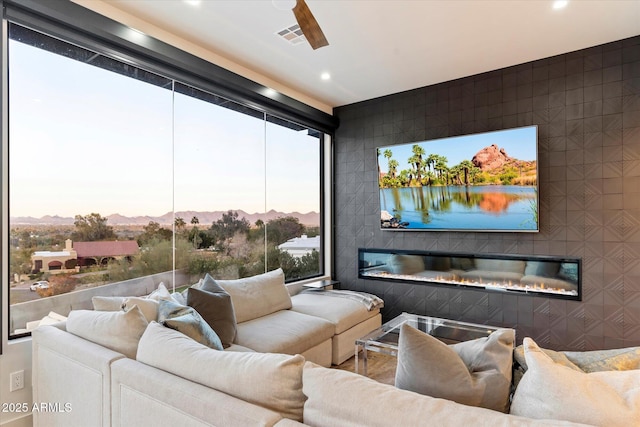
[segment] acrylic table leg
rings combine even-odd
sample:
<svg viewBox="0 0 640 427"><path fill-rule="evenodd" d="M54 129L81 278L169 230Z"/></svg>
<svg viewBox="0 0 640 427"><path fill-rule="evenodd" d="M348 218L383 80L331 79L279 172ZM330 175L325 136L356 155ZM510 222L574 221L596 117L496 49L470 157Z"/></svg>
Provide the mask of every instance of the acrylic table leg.
<svg viewBox="0 0 640 427"><path fill-rule="evenodd" d="M360 345L356 344L355 353L355 372L362 375L367 376L367 349L366 345Z"/></svg>
<svg viewBox="0 0 640 427"><path fill-rule="evenodd" d="M368 360L367 349L366 344L364 347L363 345L362 356L363 357L362 364L362 368L363 372L362 374L363 376L367 376L368 366Z"/></svg>

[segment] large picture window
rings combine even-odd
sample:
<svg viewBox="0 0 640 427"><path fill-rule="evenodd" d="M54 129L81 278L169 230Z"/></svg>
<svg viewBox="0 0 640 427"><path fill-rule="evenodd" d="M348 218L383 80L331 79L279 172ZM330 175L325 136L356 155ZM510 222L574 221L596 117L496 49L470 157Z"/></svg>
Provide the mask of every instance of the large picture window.
<svg viewBox="0 0 640 427"><path fill-rule="evenodd" d="M74 307L91 306L91 296L113 294L114 286L125 286L134 294L143 294L162 281L170 290L189 285L209 272L214 278L239 278L281 267L288 282L324 274L322 255L322 133L186 84L19 26L9 23L8 67L8 106L9 271L10 335L15 336L28 332L29 322L38 320L51 311L66 315L72 299Z"/></svg>

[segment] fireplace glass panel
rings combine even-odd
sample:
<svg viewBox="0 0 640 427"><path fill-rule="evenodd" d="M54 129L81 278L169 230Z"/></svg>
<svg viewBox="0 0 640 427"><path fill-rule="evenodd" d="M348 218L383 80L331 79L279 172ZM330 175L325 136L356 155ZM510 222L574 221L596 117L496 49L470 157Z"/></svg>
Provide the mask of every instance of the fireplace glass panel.
<svg viewBox="0 0 640 427"><path fill-rule="evenodd" d="M466 254L437 252L372 249L359 249L359 278L364 279L405 282L480 289L492 291L555 297L577 300L581 300L581 260L577 258L565 258L545 256L533 256L494 254Z"/></svg>

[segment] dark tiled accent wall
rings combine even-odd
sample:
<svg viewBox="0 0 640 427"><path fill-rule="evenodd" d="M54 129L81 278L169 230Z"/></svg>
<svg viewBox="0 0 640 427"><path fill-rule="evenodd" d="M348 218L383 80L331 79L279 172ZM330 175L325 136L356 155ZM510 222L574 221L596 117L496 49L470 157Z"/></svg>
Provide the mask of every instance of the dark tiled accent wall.
<svg viewBox="0 0 640 427"><path fill-rule="evenodd" d="M528 335L547 348L585 350L640 345L640 41L637 37L444 83L337 108L335 112L342 122L335 136L335 275L343 288L371 292L385 299L383 315L386 321L403 311L461 320L517 328L518 342ZM380 228L375 147L530 125L538 125L539 139L540 233L382 232ZM357 251L358 247L434 250L439 251L577 256L583 258L583 300L579 302L540 297L504 295L497 293L357 279Z"/></svg>

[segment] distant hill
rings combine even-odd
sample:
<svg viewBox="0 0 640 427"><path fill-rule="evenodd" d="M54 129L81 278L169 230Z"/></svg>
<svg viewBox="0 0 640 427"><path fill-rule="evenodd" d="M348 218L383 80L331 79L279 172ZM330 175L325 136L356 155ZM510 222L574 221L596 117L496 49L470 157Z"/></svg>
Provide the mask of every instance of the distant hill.
<svg viewBox="0 0 640 427"><path fill-rule="evenodd" d="M518 185L534 185L537 181L537 163L534 159L533 161L520 160L509 156L504 148L499 148L497 145L493 144L484 148L474 155L471 162L489 177L494 177L497 179L504 174L508 174L513 170L517 171L518 175L511 178L510 183Z"/></svg>
<svg viewBox="0 0 640 427"><path fill-rule="evenodd" d="M254 213L250 214L242 210L237 210L239 218L245 217L252 225L259 219L265 222L280 217L292 216L298 218L301 224L313 226L319 225L319 214L316 212L302 213L296 212L288 213L271 210L265 213ZM129 217L118 214L107 215L109 225L146 225L152 221L156 222L162 225L171 225L173 221L173 214L169 212L161 216L156 217L150 216L139 216ZM10 217L10 223L16 225L20 224L29 225L73 225L74 221L74 217L65 217L48 215L40 218L28 217ZM195 211L184 211L176 212L176 217L181 217L188 226L193 217L197 217L200 225L209 225L221 218L228 211L224 211L201 212Z"/></svg>

